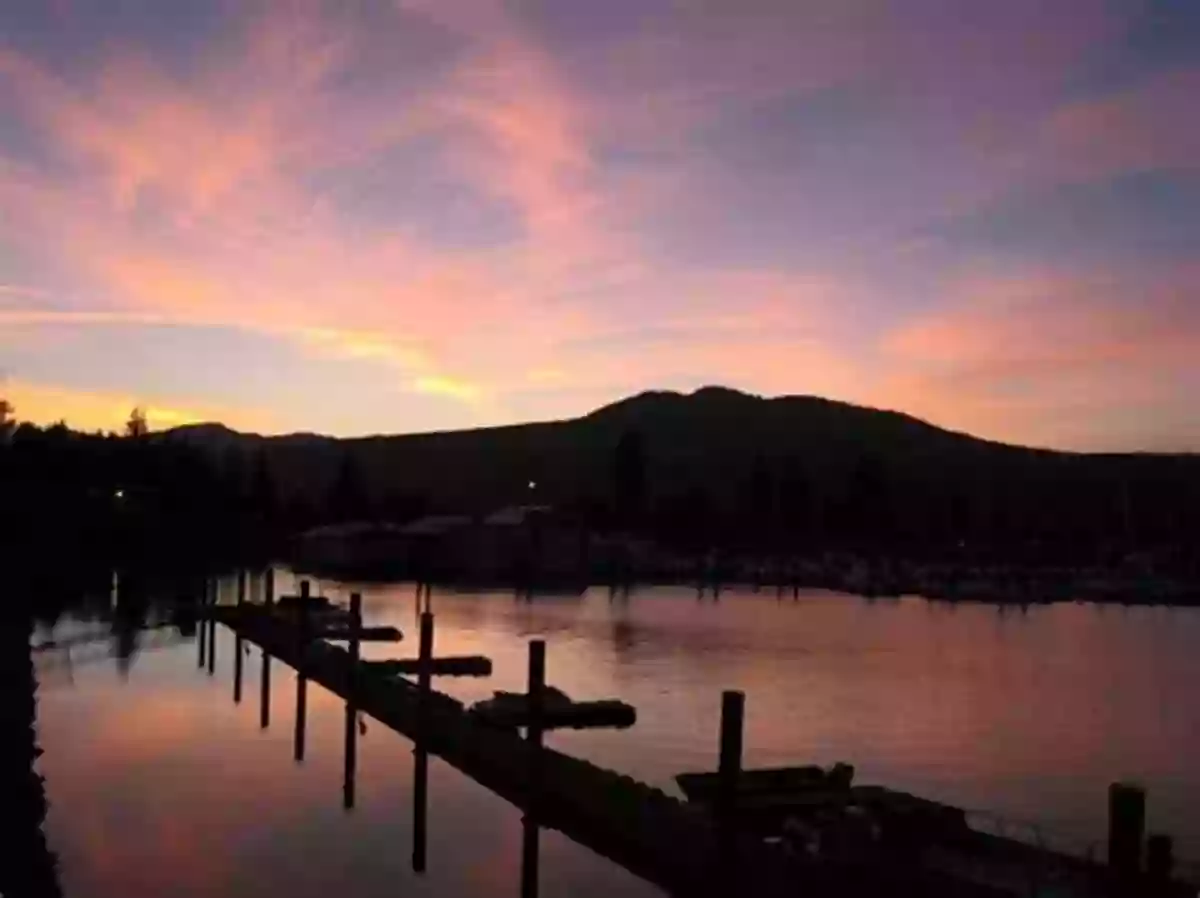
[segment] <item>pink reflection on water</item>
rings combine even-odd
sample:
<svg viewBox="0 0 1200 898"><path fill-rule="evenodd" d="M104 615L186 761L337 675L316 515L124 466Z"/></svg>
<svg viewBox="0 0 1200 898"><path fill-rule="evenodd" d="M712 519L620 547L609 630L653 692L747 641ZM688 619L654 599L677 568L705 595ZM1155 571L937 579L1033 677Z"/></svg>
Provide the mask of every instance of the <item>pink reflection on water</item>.
<svg viewBox="0 0 1200 898"><path fill-rule="evenodd" d="M341 808L344 702L312 682L307 686L307 756L301 765L291 760L296 691L295 673L277 660L271 662L271 727L259 729L261 654L253 648L244 659L242 704L232 703L233 638L219 627L216 676L197 669L192 645L139 657L126 682L98 664L76 673L75 684L47 682L39 695L39 732L46 753L40 764L51 804L46 830L60 858L64 891L74 898L126 895L255 896L265 894L324 897L337 892L379 896L416 888L440 895L519 894L520 820L518 811L433 758L430 763L428 873L418 878L410 869L412 768L411 743L371 720L358 741L357 805L349 814ZM543 864L563 880L633 895L655 894L655 890L575 845L564 842L543 849Z"/></svg>

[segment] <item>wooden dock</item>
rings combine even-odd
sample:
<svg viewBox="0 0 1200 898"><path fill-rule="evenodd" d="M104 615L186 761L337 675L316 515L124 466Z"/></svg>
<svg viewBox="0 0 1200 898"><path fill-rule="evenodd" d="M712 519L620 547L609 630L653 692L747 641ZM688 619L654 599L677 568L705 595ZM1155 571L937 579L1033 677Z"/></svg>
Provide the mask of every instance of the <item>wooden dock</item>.
<svg viewBox="0 0 1200 898"><path fill-rule="evenodd" d="M558 690L546 686L541 697L541 706L536 710L542 730L573 728L628 728L636 724L636 709L627 703L613 699L593 701L574 701ZM477 703L467 710L470 714L491 726L512 729L531 726L535 712L533 698L526 693L497 692L493 699Z"/></svg>
<svg viewBox="0 0 1200 898"><path fill-rule="evenodd" d="M403 637L399 629L391 626L361 627L353 636L363 642L371 641L382 642L399 642ZM331 625L318 624L312 628L311 637L325 640L349 642L352 637L352 631L350 625L338 623Z"/></svg>
<svg viewBox="0 0 1200 898"><path fill-rule="evenodd" d="M469 677L491 677L493 665L490 658L482 656L444 656L430 659L429 664L430 674L436 676ZM378 673L389 676L417 676L421 669L421 658L398 659L372 660L363 662L371 673Z"/></svg>
<svg viewBox="0 0 1200 898"><path fill-rule="evenodd" d="M423 691L414 684L358 660L356 642L348 650L301 634L300 615L285 616L258 605L211 608L211 617L276 658L347 701L347 707L368 714L446 762L537 819L537 825L552 828L674 895L752 895L758 898L841 898L884 894L936 898L1000 898L1006 893L933 872L899 868L829 865L787 853L747 833L720 829L709 814L629 777L540 745L540 736L526 741L514 731L490 726L469 713L459 701L434 690ZM349 709L346 728L352 729Z"/></svg>
<svg viewBox="0 0 1200 898"><path fill-rule="evenodd" d="M966 810L877 785L851 785L853 767L839 763L828 770L814 766L739 770L728 797L720 772L684 773L675 778L691 802L716 814L722 800L730 800L737 826L765 837L781 839L795 846L867 862L903 853L913 863L967 882L993 887L1010 896L1051 895L1060 898L1194 898L1197 887L1171 879L1169 869L1156 882L1149 870L1140 870L1123 885L1115 881L1112 867L970 828Z"/></svg>

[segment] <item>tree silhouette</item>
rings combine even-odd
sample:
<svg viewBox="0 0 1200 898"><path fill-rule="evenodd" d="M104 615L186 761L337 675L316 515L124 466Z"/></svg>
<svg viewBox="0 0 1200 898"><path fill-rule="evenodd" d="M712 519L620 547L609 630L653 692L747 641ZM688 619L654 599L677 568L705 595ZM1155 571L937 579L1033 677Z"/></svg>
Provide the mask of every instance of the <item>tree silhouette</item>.
<svg viewBox="0 0 1200 898"><path fill-rule="evenodd" d="M646 497L646 462L643 438L638 430L627 430L621 436L614 450L613 467L614 504L618 522L626 527L637 523L643 511Z"/></svg>
<svg viewBox="0 0 1200 898"><path fill-rule="evenodd" d="M326 503L327 514L335 521L361 520L371 515L371 503L367 492L361 467L350 451L346 450L342 454L338 470L329 492Z"/></svg>
<svg viewBox="0 0 1200 898"><path fill-rule="evenodd" d="M698 484L692 484L682 490L665 495L658 500L655 514L657 530L656 536L665 544L689 552L705 552L712 548L717 531L713 500L704 487Z"/></svg>
<svg viewBox="0 0 1200 898"><path fill-rule="evenodd" d="M812 488L809 481L799 463L794 461L781 481L779 491L779 515L786 539L795 544L805 544L814 537L815 502Z"/></svg>
<svg viewBox="0 0 1200 898"><path fill-rule="evenodd" d="M144 437L149 431L149 427L145 411L140 407L135 407L132 411L125 427L127 436L134 439Z"/></svg>
<svg viewBox="0 0 1200 898"><path fill-rule="evenodd" d="M277 507L277 492L274 479L264 450L260 449L256 454L250 489L250 500L252 513L268 521L274 517Z"/></svg>
<svg viewBox="0 0 1200 898"><path fill-rule="evenodd" d="M776 494L775 479L768 463L761 453L754 457L746 489L747 532L756 534L760 541L774 532L776 519Z"/></svg>
<svg viewBox="0 0 1200 898"><path fill-rule="evenodd" d="M885 463L878 455L866 454L858 458L850 474L846 492L843 525L846 529L844 535L852 542L857 542L877 551L892 534L892 485Z"/></svg>

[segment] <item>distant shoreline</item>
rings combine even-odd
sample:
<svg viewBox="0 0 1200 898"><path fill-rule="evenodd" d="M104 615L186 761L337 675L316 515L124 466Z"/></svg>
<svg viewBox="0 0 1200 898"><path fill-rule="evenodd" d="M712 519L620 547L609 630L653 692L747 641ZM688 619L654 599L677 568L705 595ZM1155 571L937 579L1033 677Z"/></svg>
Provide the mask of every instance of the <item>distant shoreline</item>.
<svg viewBox="0 0 1200 898"><path fill-rule="evenodd" d="M872 573L864 568L825 572L825 576L814 576L811 571L785 577L768 570L759 575L743 566L732 566L715 575L664 571L613 576L594 571L577 579L522 580L517 578L486 579L447 576L425 579L402 569L386 572L297 564L293 568L297 573L333 579L343 582L398 583L424 582L451 591L512 592L529 596L582 594L587 589L606 588L617 595L631 595L640 589L660 587L688 587L710 598L732 589L775 594L782 599L796 597L806 591L818 590L872 600L922 599L930 602L985 604L1023 607L1070 603L1102 605L1200 607L1200 584L1167 577L1142 579L1087 569L1021 569L1015 566L984 568L917 565L922 575L898 575L894 572Z"/></svg>

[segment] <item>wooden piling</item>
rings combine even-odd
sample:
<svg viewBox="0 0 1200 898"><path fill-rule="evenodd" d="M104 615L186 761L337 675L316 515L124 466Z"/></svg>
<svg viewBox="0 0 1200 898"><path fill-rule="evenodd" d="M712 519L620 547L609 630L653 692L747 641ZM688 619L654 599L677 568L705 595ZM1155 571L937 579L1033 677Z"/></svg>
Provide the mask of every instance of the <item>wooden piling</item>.
<svg viewBox="0 0 1200 898"><path fill-rule="evenodd" d="M423 700L428 696L431 686L433 652L434 620L432 613L428 612L422 612L420 622L418 670L418 686Z"/></svg>
<svg viewBox="0 0 1200 898"><path fill-rule="evenodd" d="M353 592L350 597L350 628L348 649L353 671L357 672L357 664L360 658L362 626L361 595Z"/></svg>
<svg viewBox="0 0 1200 898"><path fill-rule="evenodd" d="M1109 790L1109 817L1108 860L1111 870L1120 881L1128 882L1136 878L1139 871L1145 823L1146 792L1141 786L1127 783L1113 783Z"/></svg>
<svg viewBox="0 0 1200 898"><path fill-rule="evenodd" d="M235 703L240 704L242 697L242 688L244 655L245 651L244 646L244 641L239 630L236 632L234 650L235 655L234 662L234 676L233 699Z"/></svg>
<svg viewBox="0 0 1200 898"><path fill-rule="evenodd" d="M237 592L236 605L240 608L244 605L246 600L247 580L247 573L245 569L241 569L238 573L237 586Z"/></svg>
<svg viewBox="0 0 1200 898"><path fill-rule="evenodd" d="M305 755L306 729L306 704L307 678L302 670L297 670L297 684L294 738L294 761L303 762Z"/></svg>
<svg viewBox="0 0 1200 898"><path fill-rule="evenodd" d="M209 617L203 624L209 628L208 639L207 673L211 676L215 674L216 642L216 616L214 612L219 595L219 581L214 582L212 602Z"/></svg>
<svg viewBox="0 0 1200 898"><path fill-rule="evenodd" d="M306 604L310 597L311 588L309 580L305 579L300 581L299 587L301 602Z"/></svg>
<svg viewBox="0 0 1200 898"><path fill-rule="evenodd" d="M529 698L530 719L526 737L535 750L535 754L542 747L544 730L543 715L546 657L545 653L546 645L544 640L532 640L529 644L528 677L527 693Z"/></svg>
<svg viewBox="0 0 1200 898"><path fill-rule="evenodd" d="M264 647L262 654L260 705L260 728L265 729L269 728L270 718L270 655Z"/></svg>
<svg viewBox="0 0 1200 898"><path fill-rule="evenodd" d="M206 659L208 622L206 616L211 613L208 602L209 594L209 582L206 578L199 602L200 613L198 617L198 631L197 635L198 649L198 667L203 669Z"/></svg>
<svg viewBox="0 0 1200 898"><path fill-rule="evenodd" d="M724 691L722 695L718 776L717 820L722 866L726 877L732 875L736 837L737 790L742 763L745 695L739 691Z"/></svg>
<svg viewBox="0 0 1200 898"><path fill-rule="evenodd" d="M272 607L274 603L274 571L273 567L268 567L264 574L264 580L263 603L268 608Z"/></svg>

